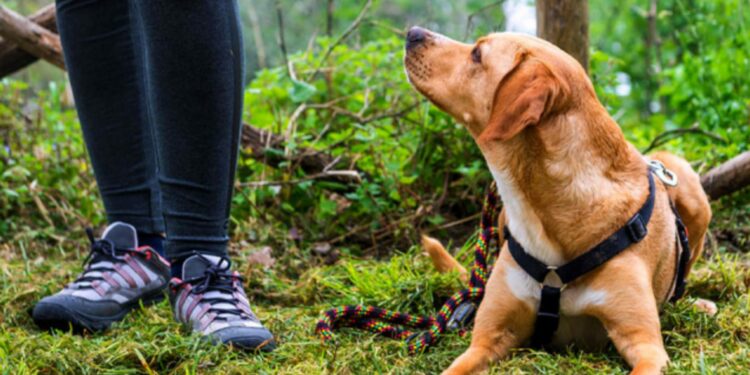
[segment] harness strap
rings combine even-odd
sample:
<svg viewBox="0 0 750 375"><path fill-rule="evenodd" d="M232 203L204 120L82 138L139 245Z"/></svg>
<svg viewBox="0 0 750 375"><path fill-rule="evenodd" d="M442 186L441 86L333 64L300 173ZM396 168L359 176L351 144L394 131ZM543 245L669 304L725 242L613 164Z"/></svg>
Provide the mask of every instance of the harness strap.
<svg viewBox="0 0 750 375"><path fill-rule="evenodd" d="M475 247L475 260L468 288L453 295L443 306L436 316L417 316L395 312L370 306L345 306L327 311L315 328L325 342L333 339L332 329L339 324L368 330L389 337L407 340L410 354L419 353L430 347L446 329L458 329L461 333L473 318L476 304L484 297L484 287L491 271L490 261L499 254L501 243L497 241L495 224L499 212L498 197L492 185L487 195L483 210L480 234ZM533 278L542 284L541 298L531 345L540 346L549 342L558 328L560 307L560 295L566 284L601 265L634 243L640 242L647 234L647 228L654 206L655 188L652 174L648 172L649 186L649 196L640 210L617 232L587 252L562 267L557 268L548 266L527 253L510 233L507 227L503 228L510 252L515 261ZM690 258L687 231L676 209L672 206L676 219L678 241L682 247L675 279L675 288L671 301L678 299L684 294L686 269ZM550 273L559 277L562 286L546 285L545 280ZM411 331L405 327L421 329L426 331ZM494 238L494 246L489 245Z"/></svg>
<svg viewBox="0 0 750 375"><path fill-rule="evenodd" d="M686 286L686 275L689 261L691 257L691 252L688 241L687 230L676 208L671 203L672 211L674 212L677 231L677 238L681 249L678 262L676 272L675 285L673 294L669 301L673 302L681 298L684 294Z"/></svg>
<svg viewBox="0 0 750 375"><path fill-rule="evenodd" d="M531 339L531 346L538 347L550 342L554 334L558 328L560 317L560 306L561 288L547 285L543 285L541 293L541 300L535 323L534 332Z"/></svg>
<svg viewBox="0 0 750 375"><path fill-rule="evenodd" d="M560 294L565 285L600 266L632 245L641 241L648 233L647 226L653 212L655 197L655 187L652 174L649 169L648 177L649 185L649 193L646 201L643 205L628 221L625 225L609 237L588 251L562 266L558 267L551 267L540 261L525 251L521 244L514 238L507 227L503 229L510 253L518 265L534 279L543 285L541 295L541 299L532 339L532 345L537 346L544 345L550 341L558 327L559 319ZM560 287L546 284L545 280L551 272L557 275L562 283Z"/></svg>
<svg viewBox="0 0 750 375"><path fill-rule="evenodd" d="M652 173L648 173L649 189L649 194L646 201L639 211L630 218L626 225L622 227L608 238L587 252L579 256L570 262L558 268L556 272L560 277L563 283L567 284L584 274L590 272L632 245L641 241L648 233L647 227L653 212L655 201L655 185Z"/></svg>

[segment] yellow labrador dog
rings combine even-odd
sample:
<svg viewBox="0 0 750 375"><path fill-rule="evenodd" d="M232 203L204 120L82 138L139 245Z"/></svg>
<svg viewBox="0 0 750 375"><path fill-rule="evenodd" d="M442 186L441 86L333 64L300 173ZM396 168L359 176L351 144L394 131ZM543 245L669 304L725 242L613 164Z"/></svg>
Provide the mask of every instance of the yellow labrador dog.
<svg viewBox="0 0 750 375"><path fill-rule="evenodd" d="M650 155L676 174L678 185L670 188L658 179L649 181L649 163L624 137L620 129L597 98L587 74L577 61L550 43L534 37L509 33L492 34L468 45L416 26L408 32L405 65L409 80L417 90L467 128L481 150L495 180L504 205L500 225L506 227L518 249L553 270L578 257L604 241L621 228L652 199L652 206L641 238L599 266L564 286L559 296L560 321L550 345L564 345L574 342L585 347L601 347L610 339L636 374L659 374L669 363L660 332L659 309L674 293L678 269L683 269L685 274L700 255L712 210L696 174L685 160L666 153ZM444 373L467 374L484 371L490 363L506 356L511 348L527 344L533 334L543 286L510 253L507 239L492 271L483 300L477 312L471 345ZM691 254L679 268L680 251L675 214L670 205L670 197L687 228ZM441 268L458 268L440 244L426 238L428 250Z"/></svg>

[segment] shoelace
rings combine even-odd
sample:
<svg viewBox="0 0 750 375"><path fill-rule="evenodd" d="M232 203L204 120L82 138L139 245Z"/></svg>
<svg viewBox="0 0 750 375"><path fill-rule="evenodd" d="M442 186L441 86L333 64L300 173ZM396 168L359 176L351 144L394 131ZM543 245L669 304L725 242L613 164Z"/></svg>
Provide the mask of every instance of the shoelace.
<svg viewBox="0 0 750 375"><path fill-rule="evenodd" d="M126 263L125 259L118 254L132 253L137 255L137 251L130 249L117 248L112 241L104 239L95 240L92 228L86 228L86 234L91 244L90 251L84 261L84 270L80 276L71 284L76 286L81 289L93 288L92 282L97 281L106 281L104 277L102 276L104 272L118 272L112 267L107 267L98 264L108 261L113 264L118 263ZM86 285L80 285L85 282L89 283ZM100 275L91 275L96 272Z"/></svg>
<svg viewBox="0 0 750 375"><path fill-rule="evenodd" d="M201 255L202 260L209 265L202 276L185 280L177 284L175 288L179 289L186 284L190 284L194 287L190 290L191 294L205 294L212 291L218 292L221 296L225 296L230 298L222 298L218 297L208 298L204 297L201 301L207 303L211 306L208 311L216 313L216 319L229 320L225 314L243 317L254 318L239 308L221 308L216 306L220 304L224 304L236 306L241 303L235 295L234 279L241 282L245 279L241 275L233 274L230 270L230 263L229 259L222 257L218 263L214 264Z"/></svg>

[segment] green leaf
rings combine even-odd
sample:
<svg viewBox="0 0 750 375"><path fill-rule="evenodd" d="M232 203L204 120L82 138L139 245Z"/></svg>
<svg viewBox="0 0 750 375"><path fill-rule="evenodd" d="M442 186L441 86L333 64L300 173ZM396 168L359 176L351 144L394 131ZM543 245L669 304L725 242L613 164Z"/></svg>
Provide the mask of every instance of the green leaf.
<svg viewBox="0 0 750 375"><path fill-rule="evenodd" d="M302 81L293 80L293 85L291 90L289 94L291 99L295 103L299 103L304 102L310 99L317 91L317 90L314 86Z"/></svg>

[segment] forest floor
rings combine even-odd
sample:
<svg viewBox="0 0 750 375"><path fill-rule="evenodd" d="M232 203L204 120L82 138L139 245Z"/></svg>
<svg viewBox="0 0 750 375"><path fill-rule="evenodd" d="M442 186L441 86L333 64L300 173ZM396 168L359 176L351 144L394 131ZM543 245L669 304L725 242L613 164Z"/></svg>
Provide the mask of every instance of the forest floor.
<svg viewBox="0 0 750 375"><path fill-rule="evenodd" d="M446 334L432 350L417 356L408 356L404 343L349 329L336 330L337 345L322 343L314 332L315 323L325 309L345 303L373 303L408 311L428 313L461 285L456 275L437 275L419 248L414 247L385 260L356 259L345 256L332 266L304 256L304 250L288 249L270 269L263 270L248 263L249 255L258 249L251 246L233 250L237 268L250 277L248 291L257 313L278 338L279 348L271 354L254 354L205 343L174 322L167 302L135 311L106 333L81 336L63 332L42 332L35 326L28 313L38 299L57 290L79 272L86 249L84 242L56 245L30 242L0 245L0 374L44 373L169 373L182 374L205 373L312 374L323 373L360 374L378 373L401 374L434 374L447 367L469 344L471 335ZM707 246L708 251L690 277L688 297L675 304L667 305L662 315L663 335L671 362L669 374L714 373L736 374L750 372L750 256L747 252L748 213L725 210L715 216L712 228L715 240ZM587 353L573 347L556 353L522 349L491 369L490 373L543 373L552 374L627 373L628 367L611 346L602 353ZM692 302L698 297L714 300L718 306L718 314L712 317L694 308ZM466 245L457 252L463 264L470 264L470 246ZM289 264L298 264L307 262L297 274L285 271ZM744 233L745 239L738 243L736 233Z"/></svg>

